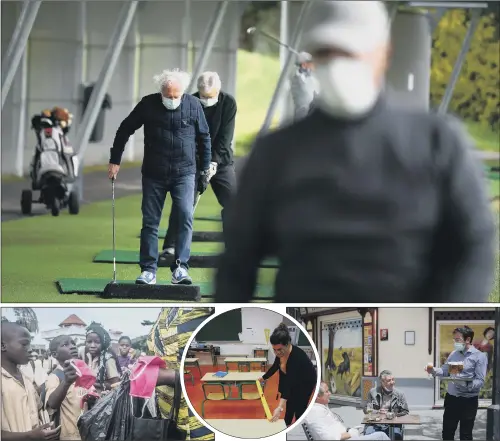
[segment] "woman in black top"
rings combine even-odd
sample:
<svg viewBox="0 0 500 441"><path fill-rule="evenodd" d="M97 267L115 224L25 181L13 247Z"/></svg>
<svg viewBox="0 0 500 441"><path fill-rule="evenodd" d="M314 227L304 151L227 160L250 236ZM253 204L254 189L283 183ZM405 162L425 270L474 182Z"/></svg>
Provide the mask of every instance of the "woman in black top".
<svg viewBox="0 0 500 441"><path fill-rule="evenodd" d="M276 356L274 363L268 371L261 377L261 381L266 380L279 371L279 381L278 392L281 394L279 406L274 410L272 421L278 421L286 403L285 422L287 426L291 425L294 418L297 420L304 414L307 408L311 397L316 387L317 379L317 375L316 370L306 353L298 347L291 344L291 338L286 324L282 323L275 329L270 338L270 341Z"/></svg>

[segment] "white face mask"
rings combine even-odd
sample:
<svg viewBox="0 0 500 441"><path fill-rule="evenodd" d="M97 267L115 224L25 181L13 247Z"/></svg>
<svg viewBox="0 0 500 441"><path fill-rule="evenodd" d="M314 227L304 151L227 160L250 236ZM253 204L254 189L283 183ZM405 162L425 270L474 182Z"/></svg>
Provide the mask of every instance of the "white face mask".
<svg viewBox="0 0 500 441"><path fill-rule="evenodd" d="M334 116L346 118L362 116L370 111L374 106L380 93L380 88L377 87L374 80L372 68L366 63L360 60L345 58L337 58L324 65L317 65L315 74L318 81L320 90L319 99L319 104L322 109Z"/></svg>
<svg viewBox="0 0 500 441"><path fill-rule="evenodd" d="M181 100L180 98L176 99L174 99L162 97L162 101L165 107L169 110L174 110L178 108L181 102Z"/></svg>
<svg viewBox="0 0 500 441"><path fill-rule="evenodd" d="M200 98L200 100L203 106L206 107L210 107L215 105L218 101L218 97L213 97L215 98Z"/></svg>
<svg viewBox="0 0 500 441"><path fill-rule="evenodd" d="M455 342L454 344L454 348L456 351L463 352L465 348L465 343Z"/></svg>

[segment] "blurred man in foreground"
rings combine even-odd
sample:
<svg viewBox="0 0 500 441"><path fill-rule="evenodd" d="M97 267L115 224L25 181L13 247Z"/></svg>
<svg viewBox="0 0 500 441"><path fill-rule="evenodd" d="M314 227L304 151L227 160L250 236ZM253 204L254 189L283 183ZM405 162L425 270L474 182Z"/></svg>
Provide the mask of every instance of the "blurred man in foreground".
<svg viewBox="0 0 500 441"><path fill-rule="evenodd" d="M318 85L316 79L313 75L314 66L311 54L304 52L298 54L296 63L297 69L292 77L290 85L292 97L294 105L294 118L296 121L308 115L313 101L318 91Z"/></svg>
<svg viewBox="0 0 500 441"><path fill-rule="evenodd" d="M216 278L216 302L247 302L254 293L259 262L266 255L275 255L281 264L274 283L277 302L473 302L487 302L493 279L495 243L493 218L481 169L475 160L468 138L444 118L423 112L388 107L382 93L390 46L389 18L382 1L330 1L314 3L310 27L305 32L305 49L313 54L320 91L315 111L303 120L257 139L243 171L227 226L226 246Z"/></svg>
<svg viewBox="0 0 500 441"><path fill-rule="evenodd" d="M219 75L215 72L204 72L198 79L198 92L193 95L200 100L203 107L203 111L209 127L211 142L210 184L218 201L222 208L221 215L224 221L225 215L225 210L236 188L236 176L234 167L232 143L234 135L237 107L235 99L229 94L221 90L221 81ZM169 225L163 245L161 256L173 255L175 251L175 239L178 227L178 210L173 204L169 219Z"/></svg>

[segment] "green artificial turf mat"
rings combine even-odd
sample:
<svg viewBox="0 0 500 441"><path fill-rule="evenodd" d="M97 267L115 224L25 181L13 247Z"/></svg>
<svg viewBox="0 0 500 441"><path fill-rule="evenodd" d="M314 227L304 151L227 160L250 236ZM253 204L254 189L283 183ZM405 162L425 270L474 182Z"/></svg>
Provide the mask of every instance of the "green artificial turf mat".
<svg viewBox="0 0 500 441"><path fill-rule="evenodd" d="M60 278L56 283L61 294L71 294L75 293L80 294L98 294L102 293L105 287L111 280L109 279L94 279L72 278ZM255 299L266 300L273 298L273 290L271 286L263 286L261 285L257 287L257 291L255 294ZM194 284L200 286L200 289L202 297L212 299L212 284L208 282L203 282ZM118 283L134 284L136 282L132 280L119 280ZM158 281L157 285L170 285L170 281Z"/></svg>
<svg viewBox="0 0 500 441"><path fill-rule="evenodd" d="M129 250L116 250L116 262L124 264L139 264L139 251ZM94 257L93 262L100 263L113 263L113 250L102 250ZM190 256L198 256L217 257L220 253L216 252L200 251L192 251ZM271 267L277 266L277 259L266 259L262 262L266 267L273 266Z"/></svg>
<svg viewBox="0 0 500 441"><path fill-rule="evenodd" d="M222 232L216 231L193 231L192 238L192 242L222 242L223 240ZM164 239L166 235L167 230L160 228L158 231L158 239ZM140 231L137 237L140 238Z"/></svg>
<svg viewBox="0 0 500 441"><path fill-rule="evenodd" d="M194 216L194 220L205 221L222 222L222 220L220 216Z"/></svg>

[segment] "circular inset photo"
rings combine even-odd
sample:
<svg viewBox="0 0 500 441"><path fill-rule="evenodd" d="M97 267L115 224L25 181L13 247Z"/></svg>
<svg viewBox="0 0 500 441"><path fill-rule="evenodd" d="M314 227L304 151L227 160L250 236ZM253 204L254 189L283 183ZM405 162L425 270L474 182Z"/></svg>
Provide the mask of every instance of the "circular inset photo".
<svg viewBox="0 0 500 441"><path fill-rule="evenodd" d="M181 368L184 372L183 391L190 407L197 416L214 430L233 437L254 439L268 437L281 432L300 421L314 401L319 387L318 354L308 334L295 319L272 310L252 306L230 310L214 316L203 324L192 336L185 352Z"/></svg>

